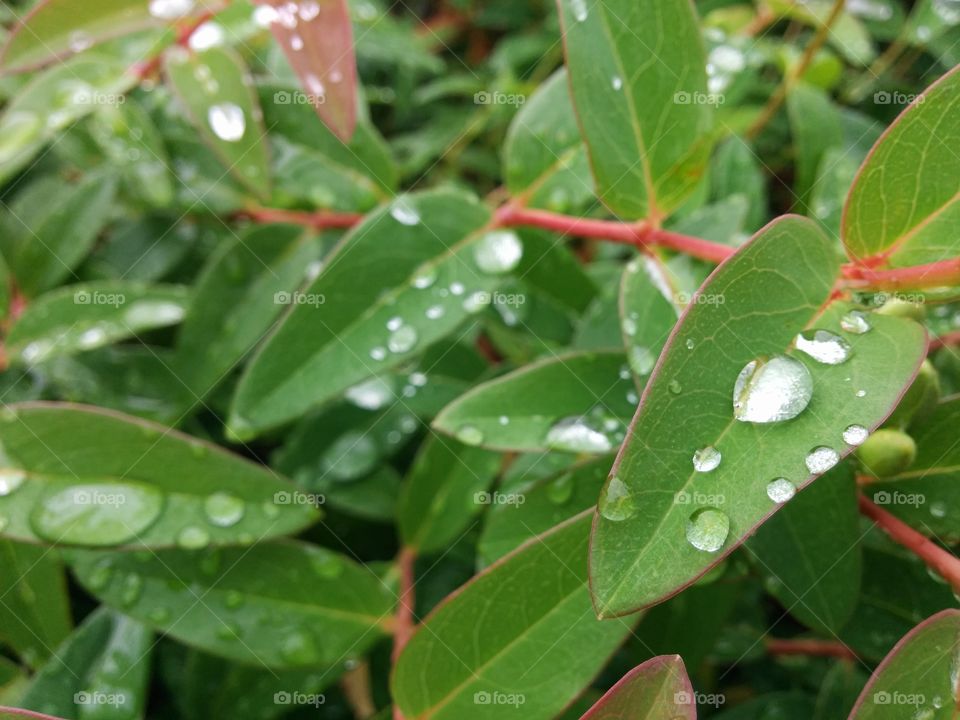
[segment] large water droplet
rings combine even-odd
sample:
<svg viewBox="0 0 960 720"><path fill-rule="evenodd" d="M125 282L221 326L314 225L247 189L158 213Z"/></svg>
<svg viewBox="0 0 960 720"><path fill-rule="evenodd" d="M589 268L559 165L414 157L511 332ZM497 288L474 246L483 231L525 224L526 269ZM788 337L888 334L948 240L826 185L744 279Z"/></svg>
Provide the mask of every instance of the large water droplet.
<svg viewBox="0 0 960 720"><path fill-rule="evenodd" d="M418 334L415 328L410 325L401 325L390 334L387 342L387 346L390 351L397 354L409 352L416 346L418 339Z"/></svg>
<svg viewBox="0 0 960 720"><path fill-rule="evenodd" d="M720 465L722 457L720 452L712 446L707 446L696 451L693 456L693 465L696 471L705 473L713 471Z"/></svg>
<svg viewBox="0 0 960 720"><path fill-rule="evenodd" d="M701 508L691 515L686 526L686 537L690 544L699 550L714 553L722 547L729 533L729 518L721 511L714 508Z"/></svg>
<svg viewBox="0 0 960 720"><path fill-rule="evenodd" d="M604 488L599 499L598 508L601 515L605 518L612 521L623 521L633 516L636 512L637 508L633 497L626 485L619 477L612 476Z"/></svg>
<svg viewBox="0 0 960 720"><path fill-rule="evenodd" d="M473 446L479 445L483 442L484 438L483 432L474 425L467 424L460 427L454 436L462 443Z"/></svg>
<svg viewBox="0 0 960 720"><path fill-rule="evenodd" d="M497 230L485 234L476 242L473 253L475 262L482 272L493 274L500 274L509 272L515 268L521 260L523 252L522 242L516 232L509 230Z"/></svg>
<svg viewBox="0 0 960 720"><path fill-rule="evenodd" d="M845 443L852 446L858 446L865 442L869 435L869 430L863 426L854 424L847 427L844 431L842 436Z"/></svg>
<svg viewBox="0 0 960 720"><path fill-rule="evenodd" d="M243 518L245 511L245 504L243 500L226 492L216 492L208 497L204 504L204 510L209 521L213 524L220 527L229 527L235 525Z"/></svg>
<svg viewBox="0 0 960 720"><path fill-rule="evenodd" d="M736 379L733 396L734 416L740 421L758 423L769 423L788 420L797 416L807 407L812 396L813 382L809 371L801 362L786 356L774 356L768 360L758 359L747 364Z"/></svg>
<svg viewBox="0 0 960 720"><path fill-rule="evenodd" d="M818 446L809 452L805 459L805 463L809 471L814 474L820 474L829 470L839 462L839 454L831 448L824 446Z"/></svg>
<svg viewBox="0 0 960 720"><path fill-rule="evenodd" d="M648 348L640 346L632 346L629 351L628 358L631 369L638 375L647 375L652 371L656 361L656 358Z"/></svg>
<svg viewBox="0 0 960 720"><path fill-rule="evenodd" d="M348 389L345 394L346 399L358 407L371 411L380 409L393 400L395 396L392 384L386 379L379 377L374 377Z"/></svg>
<svg viewBox="0 0 960 720"><path fill-rule="evenodd" d="M195 51L201 51L224 44L225 38L225 32L223 26L215 22L205 22L191 34L188 42L191 49Z"/></svg>
<svg viewBox="0 0 960 720"><path fill-rule="evenodd" d="M220 103L211 106L208 110L207 120L212 130L217 137L226 142L237 142L243 137L246 127L246 120L243 110L234 103Z"/></svg>
<svg viewBox="0 0 960 720"><path fill-rule="evenodd" d="M575 452L606 452L612 448L612 444L606 435L590 426L583 417L568 417L558 421L548 430L545 441L546 445L553 449Z"/></svg>
<svg viewBox="0 0 960 720"><path fill-rule="evenodd" d="M768 483L766 490L768 497L774 502L780 504L784 503L793 498L797 492L796 487L792 482L785 478L778 478Z"/></svg>
<svg viewBox="0 0 960 720"><path fill-rule="evenodd" d="M26 475L23 471L16 469L5 468L0 470L0 497L9 496L21 487L26 479Z"/></svg>
<svg viewBox="0 0 960 720"><path fill-rule="evenodd" d="M47 540L59 543L99 546L115 545L131 540L154 524L164 506L164 495L151 486L128 483L98 483L72 486L55 491L45 497L35 506L31 515L31 524L37 534Z"/></svg>
<svg viewBox="0 0 960 720"><path fill-rule="evenodd" d="M819 362L824 364L835 365L843 363L850 357L852 350L848 342L838 335L826 330L808 330L797 335L795 342L797 349Z"/></svg>
<svg viewBox="0 0 960 720"><path fill-rule="evenodd" d="M858 335L866 333L872 328L867 314L861 311L853 310L844 315L841 319L840 324L842 329L849 333Z"/></svg>
<svg viewBox="0 0 960 720"><path fill-rule="evenodd" d="M416 226L421 220L420 216L416 208L407 200L403 198L399 198L391 205L390 214L393 219L402 224L408 226Z"/></svg>

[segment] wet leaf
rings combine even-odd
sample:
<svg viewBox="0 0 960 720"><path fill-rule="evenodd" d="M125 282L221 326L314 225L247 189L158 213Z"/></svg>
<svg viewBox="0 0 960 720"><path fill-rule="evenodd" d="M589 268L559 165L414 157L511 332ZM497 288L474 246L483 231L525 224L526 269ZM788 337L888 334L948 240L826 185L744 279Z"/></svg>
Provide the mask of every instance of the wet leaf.
<svg viewBox="0 0 960 720"><path fill-rule="evenodd" d="M697 716L695 696L682 659L677 655L655 657L630 671L619 681L583 716L581 720L640 720L644 718L669 718L673 720L695 720Z"/></svg>

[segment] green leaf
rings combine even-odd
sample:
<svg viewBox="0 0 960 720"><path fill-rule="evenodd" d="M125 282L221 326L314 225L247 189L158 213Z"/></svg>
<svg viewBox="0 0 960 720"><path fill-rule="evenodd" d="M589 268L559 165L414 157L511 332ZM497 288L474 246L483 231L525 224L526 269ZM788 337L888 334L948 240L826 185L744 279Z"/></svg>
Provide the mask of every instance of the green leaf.
<svg viewBox="0 0 960 720"><path fill-rule="evenodd" d="M643 388L666 341L677 322L677 308L671 298L677 296L673 292L667 272L660 262L653 258L637 257L627 265L621 281L619 314L621 318L621 330L629 364L639 388Z"/></svg>
<svg viewBox="0 0 960 720"><path fill-rule="evenodd" d="M227 658L270 669L329 665L341 662L348 656L362 653L385 633L395 599L391 591L371 570L324 548L286 540L278 543L261 543L248 548L230 548L201 551L163 550L140 559L133 553L73 552L69 561L80 582L102 601L192 647Z"/></svg>
<svg viewBox="0 0 960 720"><path fill-rule="evenodd" d="M623 354L618 352L590 352L569 354L538 362L477 386L443 410L433 423L435 429L454 436L463 442L493 449L523 452L550 448L572 452L606 453L620 444L630 417L634 413L638 396Z"/></svg>
<svg viewBox="0 0 960 720"><path fill-rule="evenodd" d="M928 618L905 635L877 668L861 694L850 716L850 720L893 720L904 716L904 705L909 705L912 716L932 720L946 720L956 716L957 670L960 654L957 641L960 634L960 610L948 609Z"/></svg>
<svg viewBox="0 0 960 720"><path fill-rule="evenodd" d="M177 338L175 366L177 374L200 403L265 336L284 310L299 300L298 288L310 279L312 272L318 269L323 246L315 235L293 226L266 225L252 229L227 242L211 256L195 282L193 298Z"/></svg>
<svg viewBox="0 0 960 720"><path fill-rule="evenodd" d="M137 83L137 78L120 59L95 53L86 53L36 75L12 100L5 109L0 124L0 183L4 183L29 164L41 149L61 132L95 110L99 104L114 102Z"/></svg>
<svg viewBox="0 0 960 720"><path fill-rule="evenodd" d="M839 113L826 92L818 87L799 81L791 87L786 99L786 105L794 141L795 169L794 191L796 198L793 205L795 211L808 214L817 174L826 152L842 142L842 130Z"/></svg>
<svg viewBox="0 0 960 720"><path fill-rule="evenodd" d="M35 667L49 658L54 648L62 642L71 631L72 624L66 582L59 556L40 547L0 539L0 574L5 578L4 591L0 605L0 638L16 652L29 666Z"/></svg>
<svg viewBox="0 0 960 720"><path fill-rule="evenodd" d="M769 519L745 545L756 559L769 591L789 613L809 627L831 634L838 632L855 610L859 597L862 566L861 533L857 508L855 479L849 465L843 464L798 495L781 511Z"/></svg>
<svg viewBox="0 0 960 720"><path fill-rule="evenodd" d="M910 434L917 446L916 459L908 469L869 488L868 497L924 534L951 542L960 536L960 516L958 480L960 476L960 449L956 441L956 430L960 421L960 396L945 399L910 429Z"/></svg>
<svg viewBox="0 0 960 720"><path fill-rule="evenodd" d="M27 187L12 203L11 212L4 219L0 247L20 288L30 296L55 286L66 278L74 276L73 272L93 247L100 232L107 224L116 191L116 180L108 176L90 175L75 185L66 185L59 178L45 177Z"/></svg>
<svg viewBox="0 0 960 720"><path fill-rule="evenodd" d="M497 244L504 235L484 235L481 231L490 218L489 211L470 196L450 191L436 191L402 197L371 215L341 241L314 282L303 293L308 301L293 308L248 366L235 396L229 426L237 437L248 437L292 419L368 377L398 365L456 329L471 314L485 308L502 279L498 273L482 271L480 263L489 261L491 243ZM521 247L515 235L508 235L512 252Z"/></svg>
<svg viewBox="0 0 960 720"><path fill-rule="evenodd" d="M960 222L960 191L956 182L960 169L960 158L953 150L960 142L960 119L956 112L956 104L960 95L960 71L954 69L928 88L905 110L880 138L864 162L849 194L842 226L843 237L850 259L861 260L883 254L891 266L900 267L939 261L957 253Z"/></svg>
<svg viewBox="0 0 960 720"><path fill-rule="evenodd" d="M95 408L53 403L27 403L7 406L0 420L0 439L4 452L4 484L8 491L0 499L0 513L4 536L25 541L87 546L157 547L178 544L193 547L209 544L249 544L261 538L296 532L318 517L311 508L287 504L276 498L292 490L292 486L264 469L212 446L161 426Z"/></svg>
<svg viewBox="0 0 960 720"><path fill-rule="evenodd" d="M829 30L828 43L853 64L866 65L873 59L876 53L870 36L866 28L860 20L845 9L839 13ZM832 13L832 3L828 0L815 0L805 3L794 3L787 0L770 0L769 5L778 16L792 19L818 29L822 27Z"/></svg>
<svg viewBox="0 0 960 720"><path fill-rule="evenodd" d="M707 94L705 50L692 4L683 0L603 0L593 3L582 0L558 0L574 101L590 156L599 196L614 213L630 218L664 218L692 193L704 172L710 147L709 137L713 109Z"/></svg>
<svg viewBox="0 0 960 720"><path fill-rule="evenodd" d="M719 268L699 290L666 347L649 382L628 438L601 496L591 552L591 583L600 616L619 615L654 603L686 586L723 558L779 507L768 495L768 484L781 477L786 480L774 489L802 488L833 464L815 462L819 458L835 461L852 450L841 437L850 425L875 428L889 415L905 387L912 381L925 352L925 332L911 321L874 314L863 319L872 329L860 335L841 329L841 318L852 308L839 302L823 310L840 267L832 245L812 221L792 216L773 222ZM778 363L791 378L789 388L775 381L774 398L797 402L780 417L800 413L783 422L740 421L734 418L734 385L748 364L786 353L804 328L826 330L851 347L846 361L835 365L822 364L796 349ZM770 405L754 405L766 395L753 384L739 398L757 410L752 416L766 421ZM716 461L715 451L723 458L712 471L697 472L693 458L698 452Z"/></svg>
<svg viewBox="0 0 960 720"><path fill-rule="evenodd" d="M37 672L18 706L73 720L91 717L108 710L110 718L118 720L137 720L143 716L146 707L150 660L154 639L148 628L123 615L101 608L92 613L57 649L52 658Z"/></svg>
<svg viewBox="0 0 960 720"><path fill-rule="evenodd" d="M434 435L423 444L405 481L397 518L404 544L417 549L422 553L437 551L448 546L459 538L473 517L482 510L490 496L487 491L493 482L500 467L501 459L498 454L467 446L447 438Z"/></svg>
<svg viewBox="0 0 960 720"><path fill-rule="evenodd" d="M148 28L162 26L173 20L197 15L201 11L200 7L173 17L164 17L162 12L151 13L151 5L161 5L143 0L99 0L93 4L72 0L43 0L35 5L16 27L6 43L0 56L0 67L6 73L21 72L49 62L59 60L75 52L80 52L97 43ZM203 3L202 11L216 11L225 3L213 1Z"/></svg>
<svg viewBox="0 0 960 720"><path fill-rule="evenodd" d="M570 96L569 82L566 69L559 69L531 96L514 118L509 129L503 151L506 184L512 196L524 198L528 206L546 208L559 212L568 212L589 202L594 196L593 181Z"/></svg>
<svg viewBox="0 0 960 720"><path fill-rule="evenodd" d="M273 143L276 153L274 172L276 179L276 195L286 203L297 204L308 204L317 208L345 212L366 212L373 208L383 197L382 192L372 179L363 174L346 169L314 150L276 138Z"/></svg>
<svg viewBox="0 0 960 720"><path fill-rule="evenodd" d="M696 698L683 662L679 655L655 657L636 667L622 678L583 716L581 720L618 720L668 717L672 720L696 720Z"/></svg>
<svg viewBox="0 0 960 720"><path fill-rule="evenodd" d="M227 47L213 47L199 52L189 52L182 48L173 48L165 54L165 71L171 87L185 107L193 123L206 143L215 151L227 171L245 186L263 199L270 194L270 174L268 149L258 97L254 91L252 78L241 57Z"/></svg>
<svg viewBox="0 0 960 720"><path fill-rule="evenodd" d="M324 0L306 5L292 7L284 0L267 0L264 4L274 7L276 15L270 24L270 28L300 80L308 102L332 131L345 142L350 141L355 128L357 112L357 73L351 21L346 0Z"/></svg>
<svg viewBox="0 0 960 720"><path fill-rule="evenodd" d="M181 286L154 286L119 281L67 286L41 296L29 305L13 326L7 338L7 350L13 360L30 365L60 356L70 355L111 344L153 329L178 323L183 317L188 303L188 289Z"/></svg>
<svg viewBox="0 0 960 720"><path fill-rule="evenodd" d="M603 484L610 461L609 455L579 464L573 468L529 481L487 495L491 506L485 518L484 527L478 545L478 554L483 564L488 565L509 553L530 539L595 506L596 499ZM530 473L524 473L522 477L526 478Z"/></svg>
<svg viewBox="0 0 960 720"><path fill-rule="evenodd" d="M746 223L746 229L751 232L758 230L769 217L767 181L758 156L746 142L738 137L732 137L725 142L719 145L711 161L709 177L711 190L711 195L714 200L723 200L737 193L747 198L749 208Z"/></svg>
<svg viewBox="0 0 960 720"><path fill-rule="evenodd" d="M592 616L586 582L586 555L590 517L583 515L533 540L482 573L437 608L420 627L407 644L394 669L392 684L393 699L405 717L421 719L486 718L502 717L507 703L522 709L524 720L545 720L555 717L589 682L631 630L623 621L601 622Z"/></svg>

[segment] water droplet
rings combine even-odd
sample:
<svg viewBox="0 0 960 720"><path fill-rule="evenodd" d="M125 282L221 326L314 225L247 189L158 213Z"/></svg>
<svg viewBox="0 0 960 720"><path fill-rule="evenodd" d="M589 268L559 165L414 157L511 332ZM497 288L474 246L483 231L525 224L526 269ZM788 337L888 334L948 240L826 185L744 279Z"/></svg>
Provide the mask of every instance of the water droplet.
<svg viewBox="0 0 960 720"><path fill-rule="evenodd" d="M465 287L463 283L455 281L451 283L449 287L449 291L452 295L457 296L461 296L465 291Z"/></svg>
<svg viewBox="0 0 960 720"><path fill-rule="evenodd" d="M390 210L390 214L393 219L402 224L408 226L416 226L421 220L420 216L416 208L407 200L403 198L398 198L393 203Z"/></svg>
<svg viewBox="0 0 960 720"><path fill-rule="evenodd" d="M311 564L315 573L323 579L332 580L341 576L344 569L343 563L339 557L333 553L321 550L311 554Z"/></svg>
<svg viewBox="0 0 960 720"><path fill-rule="evenodd" d="M386 350L382 347L377 346L371 349L369 354L372 359L377 361L381 361L385 359L386 355Z"/></svg>
<svg viewBox="0 0 960 720"><path fill-rule="evenodd" d="M866 440L869 435L869 430L863 426L854 424L847 427L844 431L842 436L845 443L852 446L859 446Z"/></svg>
<svg viewBox="0 0 960 720"><path fill-rule="evenodd" d="M78 53L90 48L93 44L93 39L89 34L82 30L76 30L71 32L69 38L69 45L71 52Z"/></svg>
<svg viewBox="0 0 960 720"><path fill-rule="evenodd" d="M438 272L435 265L431 264L421 267L415 274L411 282L412 286L418 289L426 289L432 286L436 281L438 276Z"/></svg>
<svg viewBox="0 0 960 720"><path fill-rule="evenodd" d="M441 318L445 313L445 308L440 305L436 305L428 308L425 312L426 317L431 320L435 320Z"/></svg>
<svg viewBox="0 0 960 720"><path fill-rule="evenodd" d="M668 385L668 389L671 394L678 395L682 392L682 388L681 383L677 380L673 378Z"/></svg>
<svg viewBox="0 0 960 720"><path fill-rule="evenodd" d="M222 45L225 40L225 32L223 27L219 23L213 22L205 22L191 34L188 42L191 49L195 51L201 51Z"/></svg>
<svg viewBox="0 0 960 720"><path fill-rule="evenodd" d="M497 230L485 234L476 243L473 250L474 260L481 271L490 274L502 274L512 271L520 262L523 252L522 242L516 232L509 230Z"/></svg>
<svg viewBox="0 0 960 720"><path fill-rule="evenodd" d="M113 576L113 561L108 558L96 563L87 577L87 583L92 590L99 591L105 589L110 582Z"/></svg>
<svg viewBox="0 0 960 720"><path fill-rule="evenodd" d="M855 392L856 397L861 398L865 397L867 394L866 390L859 390Z"/></svg>
<svg viewBox="0 0 960 720"><path fill-rule="evenodd" d="M151 610L148 614L148 619L155 624L162 624L169 620L171 616L169 609L162 607L158 607Z"/></svg>
<svg viewBox="0 0 960 720"><path fill-rule="evenodd" d="M136 574L129 574L124 578L121 590L120 600L122 605L129 608L135 604L139 599L142 593L143 587L143 580L141 576Z"/></svg>
<svg viewBox="0 0 960 720"><path fill-rule="evenodd" d="M692 339L687 339L685 343L686 348L689 350L693 350L695 347L695 341Z"/></svg>
<svg viewBox="0 0 960 720"><path fill-rule="evenodd" d="M686 537L689 543L698 550L712 553L717 551L723 546L729 533L729 518L721 511L714 508L701 508L691 515L686 526Z"/></svg>
<svg viewBox="0 0 960 720"><path fill-rule="evenodd" d="M229 609L235 609L241 607L245 601L244 595L240 592L236 590L228 590L224 596L224 604Z"/></svg>
<svg viewBox="0 0 960 720"><path fill-rule="evenodd" d="M587 0L569 0L571 10L575 18L579 22L583 22L587 20L588 16Z"/></svg>
<svg viewBox="0 0 960 720"><path fill-rule="evenodd" d="M774 502L780 504L787 502L795 496L797 490L795 485L786 478L778 478L768 483L766 488L767 496Z"/></svg>
<svg viewBox="0 0 960 720"><path fill-rule="evenodd" d="M47 540L59 543L102 546L115 545L131 540L154 524L164 507L165 497L160 491L151 486L128 483L99 483L73 486L56 490L42 498L31 514L31 524L37 534Z"/></svg>
<svg viewBox="0 0 960 720"><path fill-rule="evenodd" d="M206 547L210 541L209 533L202 528L195 526L187 526L181 530L177 538L177 543L181 548L188 549L198 549Z"/></svg>
<svg viewBox="0 0 960 720"><path fill-rule="evenodd" d="M930 504L930 514L934 517L940 519L946 517L947 513L947 508L946 504L941 501L936 501Z"/></svg>
<svg viewBox="0 0 960 720"><path fill-rule="evenodd" d="M824 446L818 446L809 452L805 459L806 466L811 473L816 474L820 474L829 470L839 462L839 454L831 448Z"/></svg>
<svg viewBox="0 0 960 720"><path fill-rule="evenodd" d="M548 499L555 504L562 505L569 501L572 496L574 487L573 476L569 474L565 474L549 483L546 490Z"/></svg>
<svg viewBox="0 0 960 720"><path fill-rule="evenodd" d="M231 527L240 521L245 513L245 504L243 500L226 492L216 492L208 497L204 504L204 510L209 521L213 524L220 527Z"/></svg>
<svg viewBox="0 0 960 720"><path fill-rule="evenodd" d="M638 328L636 319L632 317L628 316L622 319L621 325L623 333L628 337L632 337L636 335Z"/></svg>
<svg viewBox="0 0 960 720"><path fill-rule="evenodd" d="M813 392L813 380L807 368L801 362L786 356L774 356L768 360L758 359L747 364L740 373L735 384L733 396L734 416L740 421L758 423L770 423L792 419L801 413L808 405Z"/></svg>
<svg viewBox="0 0 960 720"><path fill-rule="evenodd" d="M820 363L831 365L836 365L844 362L850 357L852 350L848 342L838 335L826 330L807 330L797 335L795 342L796 348Z"/></svg>
<svg viewBox="0 0 960 720"><path fill-rule="evenodd" d="M22 470L5 468L0 470L0 497L9 496L21 487L26 479L26 475Z"/></svg>
<svg viewBox="0 0 960 720"><path fill-rule="evenodd" d="M372 471L379 458L379 452L375 439L366 433L358 430L352 430L342 434L329 446L323 458L322 465L323 471L338 481L347 482L355 480Z"/></svg>
<svg viewBox="0 0 960 720"><path fill-rule="evenodd" d="M154 17L161 20L173 20L184 16L192 11L195 3L194 0L150 0L149 7L149 13Z"/></svg>
<svg viewBox="0 0 960 720"><path fill-rule="evenodd" d="M461 442L465 444L474 446L479 445L483 442L484 438L483 432L475 426L467 424L460 427L454 436Z"/></svg>
<svg viewBox="0 0 960 720"><path fill-rule="evenodd" d="M475 314L480 312L490 305L492 298L489 292L478 291L470 294L463 302L462 306L465 311L470 314Z"/></svg>
<svg viewBox="0 0 960 720"><path fill-rule="evenodd" d="M932 708L918 708L913 716L913 720L933 720L936 714L935 710Z"/></svg>
<svg viewBox="0 0 960 720"><path fill-rule="evenodd" d="M633 516L637 510L633 496L623 481L618 476L614 476L609 479L600 496L598 506L600 514L605 518L612 521L623 521Z"/></svg>
<svg viewBox="0 0 960 720"><path fill-rule="evenodd" d="M581 417L568 417L558 421L548 430L545 441L546 445L553 449L575 452L605 452L611 449L612 445L608 437L592 427Z"/></svg>
<svg viewBox="0 0 960 720"><path fill-rule="evenodd" d="M932 0L932 6L936 14L947 24L951 26L960 24L960 0Z"/></svg>
<svg viewBox="0 0 960 720"><path fill-rule="evenodd" d="M405 353L411 351L415 346L418 340L418 334L415 328L409 325L402 325L391 333L388 339L387 345L389 350L393 353Z"/></svg>
<svg viewBox="0 0 960 720"><path fill-rule="evenodd" d="M628 357L630 366L637 375L648 375L653 369L656 362L656 358L648 348L640 346L634 346L630 348Z"/></svg>
<svg viewBox="0 0 960 720"><path fill-rule="evenodd" d="M617 91L621 90L623 86L623 80L620 76L616 75L611 78L611 85L614 90Z"/></svg>
<svg viewBox="0 0 960 720"><path fill-rule="evenodd" d="M708 446L699 449L694 453L692 461L694 469L698 472L704 473L713 471L720 465L722 457L721 453L714 446Z"/></svg>
<svg viewBox="0 0 960 720"><path fill-rule="evenodd" d="M858 335L863 334L869 331L871 327L867 314L861 311L853 310L844 315L841 319L840 324L842 329L849 333Z"/></svg>
<svg viewBox="0 0 960 720"><path fill-rule="evenodd" d="M386 378L374 377L348 389L345 393L346 399L356 406L371 411L380 409L396 398L392 384Z"/></svg>
<svg viewBox="0 0 960 720"><path fill-rule="evenodd" d="M245 135L246 121L243 110L234 103L220 103L211 106L208 110L207 119L212 130L217 137L226 142L237 142Z"/></svg>

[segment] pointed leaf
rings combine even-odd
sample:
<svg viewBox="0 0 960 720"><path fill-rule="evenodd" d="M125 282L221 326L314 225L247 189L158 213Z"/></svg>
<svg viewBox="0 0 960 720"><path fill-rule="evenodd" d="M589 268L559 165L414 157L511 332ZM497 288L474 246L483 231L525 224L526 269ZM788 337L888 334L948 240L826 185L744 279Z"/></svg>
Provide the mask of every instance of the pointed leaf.
<svg viewBox="0 0 960 720"><path fill-rule="evenodd" d="M901 639L875 671L850 715L850 720L896 720L906 715L927 720L948 720L956 717L958 688L958 667L960 663L960 611L949 608L922 622Z"/></svg>
<svg viewBox="0 0 960 720"><path fill-rule="evenodd" d="M678 310L672 299L674 295L667 272L661 263L653 258L638 257L628 264L622 276L619 303L622 335L629 365L639 388L643 388L661 351L677 321Z"/></svg>
<svg viewBox="0 0 960 720"><path fill-rule="evenodd" d="M164 427L101 409L57 403L27 403L7 406L0 420L6 494L0 497L1 534L14 539L68 545L150 547L184 544L248 544L261 538L295 532L311 523L318 515L311 507L283 503L282 497L294 488L267 470L213 446Z"/></svg>
<svg viewBox="0 0 960 720"><path fill-rule="evenodd" d="M796 196L793 206L795 211L809 215L811 206L811 194L815 186L816 174L827 151L842 142L842 130L839 113L828 94L818 87L801 81L792 86L786 98L786 105L795 147L795 171L794 192Z"/></svg>
<svg viewBox="0 0 960 720"><path fill-rule="evenodd" d="M371 215L341 241L314 282L303 293L304 300L293 308L248 366L235 395L229 426L238 437L250 436L294 418L370 376L399 364L456 329L470 314L483 309L502 280L499 274L482 271L475 258L485 248L480 231L489 220L489 211L469 196L449 191L435 191L402 197Z"/></svg>
<svg viewBox="0 0 960 720"><path fill-rule="evenodd" d="M935 262L956 254L960 248L960 158L954 150L960 143L960 115L955 111L960 98L960 69L954 69L924 91L883 134L864 162L849 193L842 223L842 232L848 255L854 260L870 258L882 254L892 266L907 266Z"/></svg>
<svg viewBox="0 0 960 720"><path fill-rule="evenodd" d="M0 639L14 650L29 666L35 667L50 656L53 651L69 634L72 626L65 576L58 556L41 547L0 539L0 574L4 579L4 590L0 604Z"/></svg>
<svg viewBox="0 0 960 720"><path fill-rule="evenodd" d="M331 130L346 143L350 141L356 124L357 108L357 78L351 22L347 0L298 0L292 3L285 0L260 0L262 4L271 6L275 11L271 18L270 28L300 80L308 101Z"/></svg>
<svg viewBox="0 0 960 720"><path fill-rule="evenodd" d="M708 133L712 122L712 102L707 94L705 51L693 5L687 0L558 0L573 97L589 153L599 196L614 213L630 218L663 217L680 205L695 188L705 170L709 149Z"/></svg>
<svg viewBox="0 0 960 720"><path fill-rule="evenodd" d="M153 329L178 323L183 317L187 307L188 289L181 286L147 285L118 281L64 287L41 296L29 305L11 329L7 339L7 349L12 360L31 365L54 357L70 355L111 344Z"/></svg>
<svg viewBox="0 0 960 720"><path fill-rule="evenodd" d="M532 364L476 387L444 409L434 422L434 428L468 443L494 449L523 452L550 448L572 452L606 453L620 444L630 417L634 414L638 397L622 352L596 352L564 355Z"/></svg>
<svg viewBox="0 0 960 720"><path fill-rule="evenodd" d="M580 720L656 720L669 718L673 720L696 720L696 706L694 692L682 660L679 655L655 657L630 671L619 681L583 716Z"/></svg>
<svg viewBox="0 0 960 720"><path fill-rule="evenodd" d="M193 123L204 140L220 158L226 170L245 186L261 197L269 196L271 182L266 134L258 97L253 88L253 80L242 59L232 50L220 45L200 52L192 52L180 47L173 48L165 54L165 72L172 88L183 104Z"/></svg>
<svg viewBox="0 0 960 720"><path fill-rule="evenodd" d="M873 429L886 418L916 373L925 352L925 331L911 321L877 314L863 318L873 328L861 335L841 329L841 319L851 308L840 302L823 309L840 268L831 243L812 221L792 216L771 223L714 272L692 300L660 358L601 499L591 550L591 581L597 609L602 616L622 614L656 602L679 591L716 564L780 506L770 497L781 496L785 487L802 488L852 449L841 437L850 425ZM798 385L775 382L770 397L795 401L795 418L779 422L750 422L734 419L734 385L748 363L788 352L787 364ZM846 361L831 366L791 348L803 329L825 329L851 348ZM712 506L701 527L706 537L692 533L701 550L688 540L694 514ZM767 393L753 392L754 412L765 415ZM695 469L694 456L699 450L720 463ZM768 496L768 484L780 477L783 482ZM816 447L820 453L807 460Z"/></svg>
<svg viewBox="0 0 960 720"><path fill-rule="evenodd" d="M53 656L38 672L18 704L22 707L70 719L86 718L108 710L110 718L118 720L139 720L146 709L150 659L154 641L151 631L143 625L123 615L101 608L89 616L57 649Z"/></svg>
<svg viewBox="0 0 960 720"><path fill-rule="evenodd" d="M80 582L102 601L192 647L249 664L271 668L331 665L363 652L385 633L395 596L373 572L347 558L316 546L289 541L274 543L261 543L251 547L201 551L163 550L140 559L133 553L71 552L70 563Z"/></svg>
<svg viewBox="0 0 960 720"><path fill-rule="evenodd" d="M406 718L447 720L502 717L507 704L521 709L524 720L547 720L554 717L580 692L628 634L631 626L623 621L601 622L592 616L586 582L586 555L590 517L585 514L531 541L476 577L432 612L406 646L393 672L392 689L395 702Z"/></svg>

